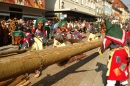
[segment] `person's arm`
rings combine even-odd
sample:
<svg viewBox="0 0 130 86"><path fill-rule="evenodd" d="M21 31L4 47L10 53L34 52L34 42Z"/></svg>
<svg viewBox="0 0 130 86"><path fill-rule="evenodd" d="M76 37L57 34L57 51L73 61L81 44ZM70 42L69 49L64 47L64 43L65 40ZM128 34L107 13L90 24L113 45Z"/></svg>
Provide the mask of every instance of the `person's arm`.
<svg viewBox="0 0 130 86"><path fill-rule="evenodd" d="M109 45L113 42L111 41L106 38L104 38L103 42L100 47L99 50L98 50L100 55L102 55L103 52L105 52L105 50L109 48Z"/></svg>
<svg viewBox="0 0 130 86"><path fill-rule="evenodd" d="M42 40L43 44L46 43L46 30L44 28L42 31L43 35Z"/></svg>
<svg viewBox="0 0 130 86"><path fill-rule="evenodd" d="M34 35L36 29L33 27L31 30L31 31Z"/></svg>

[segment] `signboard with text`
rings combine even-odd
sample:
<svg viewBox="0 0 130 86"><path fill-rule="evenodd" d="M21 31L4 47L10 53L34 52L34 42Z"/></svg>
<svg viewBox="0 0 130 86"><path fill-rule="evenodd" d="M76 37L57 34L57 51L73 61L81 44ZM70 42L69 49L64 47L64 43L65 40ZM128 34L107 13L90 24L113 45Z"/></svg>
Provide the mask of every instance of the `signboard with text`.
<svg viewBox="0 0 130 86"><path fill-rule="evenodd" d="M45 9L45 0L0 0L0 1L13 4L21 5L31 7L43 9Z"/></svg>

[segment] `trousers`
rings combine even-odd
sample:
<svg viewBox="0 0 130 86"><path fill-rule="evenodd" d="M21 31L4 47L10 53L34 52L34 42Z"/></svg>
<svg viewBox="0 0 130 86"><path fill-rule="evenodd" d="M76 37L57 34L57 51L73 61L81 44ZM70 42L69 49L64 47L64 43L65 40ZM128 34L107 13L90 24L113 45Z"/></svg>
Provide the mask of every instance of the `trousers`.
<svg viewBox="0 0 130 86"><path fill-rule="evenodd" d="M116 82L116 80L107 80L107 85L105 86L115 86ZM122 81L120 81L120 85L121 84L124 86L128 86L128 81L126 80Z"/></svg>

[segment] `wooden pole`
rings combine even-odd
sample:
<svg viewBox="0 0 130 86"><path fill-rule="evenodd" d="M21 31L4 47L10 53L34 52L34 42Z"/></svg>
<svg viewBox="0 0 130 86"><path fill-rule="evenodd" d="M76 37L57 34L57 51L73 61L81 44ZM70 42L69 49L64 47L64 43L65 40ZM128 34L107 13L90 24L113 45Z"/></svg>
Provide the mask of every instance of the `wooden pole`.
<svg viewBox="0 0 130 86"><path fill-rule="evenodd" d="M46 67L55 63L71 58L71 57L85 52L91 50L100 46L102 42L102 40L98 40L96 41L92 41L85 43L76 43L71 46L68 46L56 48L47 49L35 51L29 51L21 54L10 56L4 58L0 58L0 81L8 79L14 77L18 76L25 73L34 72L34 70L36 70L42 67Z"/></svg>
<svg viewBox="0 0 130 86"><path fill-rule="evenodd" d="M0 56L2 56L3 54L3 56L8 54L15 53L22 53L27 51L27 49L20 50L16 49L12 50L9 50L0 52Z"/></svg>

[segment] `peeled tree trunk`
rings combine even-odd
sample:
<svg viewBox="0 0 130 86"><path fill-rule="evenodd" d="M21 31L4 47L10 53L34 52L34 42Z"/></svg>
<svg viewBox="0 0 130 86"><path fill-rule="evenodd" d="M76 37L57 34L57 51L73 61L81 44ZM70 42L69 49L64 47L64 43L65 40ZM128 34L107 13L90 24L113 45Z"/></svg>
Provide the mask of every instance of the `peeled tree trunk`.
<svg viewBox="0 0 130 86"><path fill-rule="evenodd" d="M56 48L47 49L35 51L30 51L20 54L6 57L2 58L0 58L0 81L1 81L12 78L13 77L15 77L25 73L33 72L38 69L42 67L46 67L55 63L71 58L71 57L85 52L98 47L101 45L102 41L103 40L94 40L96 41L92 41L84 43L76 43L71 46L68 46Z"/></svg>

